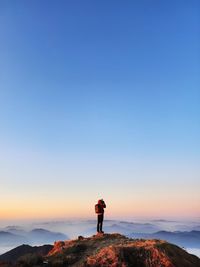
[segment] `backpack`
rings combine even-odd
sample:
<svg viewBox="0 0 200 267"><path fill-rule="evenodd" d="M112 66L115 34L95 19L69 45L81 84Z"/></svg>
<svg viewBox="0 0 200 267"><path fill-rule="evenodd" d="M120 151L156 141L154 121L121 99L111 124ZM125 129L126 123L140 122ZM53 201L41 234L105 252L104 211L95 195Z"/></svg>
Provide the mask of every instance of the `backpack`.
<svg viewBox="0 0 200 267"><path fill-rule="evenodd" d="M96 204L95 207L95 213L98 213L96 214L101 213L101 209L99 204Z"/></svg>

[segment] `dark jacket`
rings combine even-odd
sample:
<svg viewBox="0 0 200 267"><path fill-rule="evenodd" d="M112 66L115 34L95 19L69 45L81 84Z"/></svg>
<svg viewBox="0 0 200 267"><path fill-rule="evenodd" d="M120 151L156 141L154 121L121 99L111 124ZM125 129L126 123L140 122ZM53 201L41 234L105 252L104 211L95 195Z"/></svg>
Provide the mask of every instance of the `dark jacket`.
<svg viewBox="0 0 200 267"><path fill-rule="evenodd" d="M100 212L99 211L98 215L103 214L104 214L104 208L106 208L106 205L104 201L99 201L98 204L99 204L99 208Z"/></svg>

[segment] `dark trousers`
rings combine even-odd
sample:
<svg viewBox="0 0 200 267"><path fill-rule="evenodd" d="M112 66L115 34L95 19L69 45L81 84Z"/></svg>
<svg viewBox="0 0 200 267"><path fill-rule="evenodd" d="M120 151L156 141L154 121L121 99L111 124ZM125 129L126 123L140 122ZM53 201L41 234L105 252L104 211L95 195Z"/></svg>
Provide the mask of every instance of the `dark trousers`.
<svg viewBox="0 0 200 267"><path fill-rule="evenodd" d="M103 219L104 215L102 214L98 214L97 219L97 232L101 232L102 230L103 223Z"/></svg>

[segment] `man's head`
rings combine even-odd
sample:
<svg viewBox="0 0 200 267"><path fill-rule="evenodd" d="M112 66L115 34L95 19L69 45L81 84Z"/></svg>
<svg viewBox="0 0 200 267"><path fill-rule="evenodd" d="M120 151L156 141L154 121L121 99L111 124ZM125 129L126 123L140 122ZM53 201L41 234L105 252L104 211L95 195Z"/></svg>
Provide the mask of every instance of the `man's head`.
<svg viewBox="0 0 200 267"><path fill-rule="evenodd" d="M104 202L103 199L99 199L101 200L98 200L98 204L102 204Z"/></svg>

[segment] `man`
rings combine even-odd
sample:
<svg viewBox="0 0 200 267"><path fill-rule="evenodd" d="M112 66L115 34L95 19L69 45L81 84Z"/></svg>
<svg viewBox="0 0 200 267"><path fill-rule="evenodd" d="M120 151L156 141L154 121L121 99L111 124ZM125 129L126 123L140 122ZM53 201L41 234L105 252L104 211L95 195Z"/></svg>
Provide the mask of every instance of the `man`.
<svg viewBox="0 0 200 267"><path fill-rule="evenodd" d="M104 208L106 208L106 205L103 199L99 199L101 200L98 200L98 204L95 205L95 210L97 214L97 233L105 233L102 230L104 215Z"/></svg>

